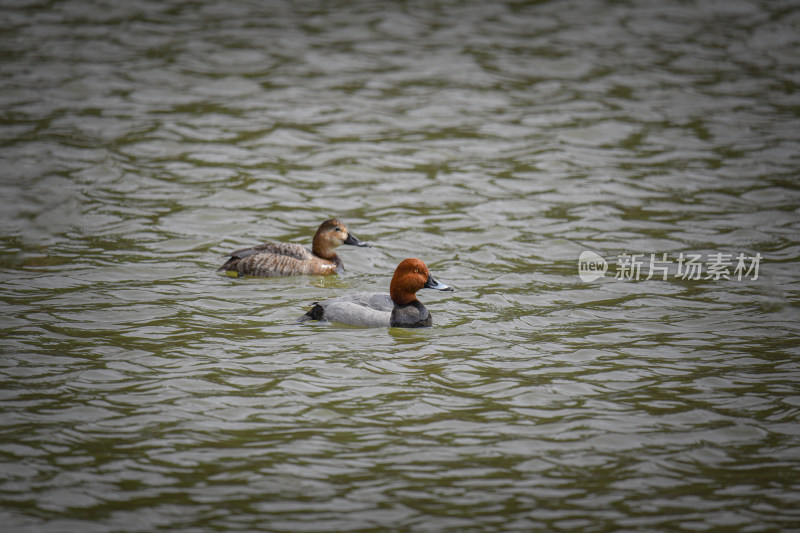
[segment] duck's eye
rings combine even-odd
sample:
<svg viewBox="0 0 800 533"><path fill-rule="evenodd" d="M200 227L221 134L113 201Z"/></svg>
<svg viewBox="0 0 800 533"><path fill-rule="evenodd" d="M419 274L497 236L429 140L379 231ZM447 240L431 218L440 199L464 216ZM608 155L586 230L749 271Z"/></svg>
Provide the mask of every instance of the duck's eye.
<svg viewBox="0 0 800 533"><path fill-rule="evenodd" d="M340 227L334 227L333 230L337 232L341 232L342 231Z"/></svg>

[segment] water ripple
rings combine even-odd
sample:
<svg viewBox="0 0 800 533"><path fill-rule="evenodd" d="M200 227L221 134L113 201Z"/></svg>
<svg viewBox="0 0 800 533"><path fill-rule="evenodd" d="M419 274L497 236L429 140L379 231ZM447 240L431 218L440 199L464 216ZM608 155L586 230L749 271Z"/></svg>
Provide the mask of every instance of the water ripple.
<svg viewBox="0 0 800 533"><path fill-rule="evenodd" d="M440 2L423 7L385 2L335 4L220 2L193 6L159 2L4 5L4 61L0 233L1 392L0 515L14 531L182 531L268 528L272 531L579 531L685 529L786 530L798 524L798 271L797 108L797 9L791 2L523 3ZM294 322L314 300L349 292L385 290L397 262L419 255L456 293L419 292L436 323L431 330L373 330ZM348 271L335 278L231 279L213 274L225 252L268 239L309 244L315 227L328 216L339 216L374 249L339 249ZM678 254L762 254L758 279L679 279ZM623 254L667 254L673 261L666 279L614 279ZM587 283L578 278L577 258L584 249L597 252L610 263L605 279Z"/></svg>

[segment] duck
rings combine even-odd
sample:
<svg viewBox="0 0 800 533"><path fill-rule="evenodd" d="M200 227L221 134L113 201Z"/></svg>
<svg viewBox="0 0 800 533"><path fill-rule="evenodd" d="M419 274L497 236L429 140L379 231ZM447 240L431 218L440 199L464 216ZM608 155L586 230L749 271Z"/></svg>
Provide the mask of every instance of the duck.
<svg viewBox="0 0 800 533"><path fill-rule="evenodd" d="M217 270L231 277L253 276L258 277L272 277L298 275L328 275L344 271L344 266L334 249L343 244L361 247L371 247L371 245L358 239L340 219L333 218L323 222L314 235L311 248L295 243L270 242L238 250L226 255L230 258Z"/></svg>
<svg viewBox="0 0 800 533"><path fill-rule="evenodd" d="M416 292L424 287L442 291L454 291L454 288L435 279L424 262L417 258L406 258L398 265L390 283L389 294L381 293L362 293L334 298L320 302L315 302L310 310L298 319L299 323L313 320L338 322L356 326L418 328L432 326L432 315L416 296Z"/></svg>

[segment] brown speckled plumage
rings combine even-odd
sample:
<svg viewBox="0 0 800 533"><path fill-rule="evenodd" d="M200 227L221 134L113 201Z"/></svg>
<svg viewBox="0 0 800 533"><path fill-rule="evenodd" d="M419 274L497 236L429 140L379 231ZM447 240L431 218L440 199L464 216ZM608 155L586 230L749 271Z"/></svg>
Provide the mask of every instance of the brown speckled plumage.
<svg viewBox="0 0 800 533"><path fill-rule="evenodd" d="M304 274L311 275L328 275L344 269L343 263L334 251L340 244L350 244L358 246L370 246L349 233L346 226L336 218L322 222L313 239L313 251L302 245L294 243L278 243L270 242L232 252L229 260L218 270L239 276L274 277Z"/></svg>
<svg viewBox="0 0 800 533"><path fill-rule="evenodd" d="M309 249L302 245L289 243L266 243L256 247L245 249L232 253L230 258L219 270L224 271L236 272L241 276L272 277L302 274L333 274L341 264L341 260L337 256L333 262L314 256Z"/></svg>

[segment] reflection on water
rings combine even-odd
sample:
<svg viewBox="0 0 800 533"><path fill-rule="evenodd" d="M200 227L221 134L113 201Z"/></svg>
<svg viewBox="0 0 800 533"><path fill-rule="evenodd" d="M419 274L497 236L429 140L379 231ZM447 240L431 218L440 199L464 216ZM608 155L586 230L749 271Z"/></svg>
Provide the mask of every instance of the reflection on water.
<svg viewBox="0 0 800 533"><path fill-rule="evenodd" d="M798 189L798 7L791 2L697 2L376 3L372 2L68 2L4 4L1 142L0 297L2 304L0 513L9 531L253 530L287 531L786 530L800 524L800 416L798 328L800 193ZM293 322L313 301L352 291L385 289L398 261L419 255L456 293L421 292L436 325L430 330L375 330ZM307 243L321 221L335 214L375 248L341 250L348 271L337 278L228 279L214 274L223 253L267 239ZM758 276L708 277L708 259L716 254L761 256ZM671 258L666 277L614 279L627 253ZM588 283L578 277L578 257L588 249L609 262L606 277ZM678 277L677 257L702 256L701 279Z"/></svg>

